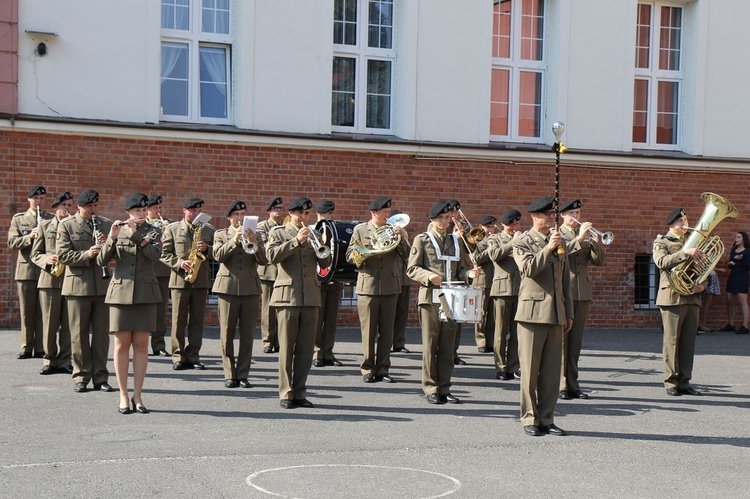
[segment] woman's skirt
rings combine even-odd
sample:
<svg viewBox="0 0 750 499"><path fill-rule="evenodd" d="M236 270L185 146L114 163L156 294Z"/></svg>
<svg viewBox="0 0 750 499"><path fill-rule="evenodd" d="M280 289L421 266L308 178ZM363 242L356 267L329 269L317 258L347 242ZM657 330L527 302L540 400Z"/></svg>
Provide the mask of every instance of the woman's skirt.
<svg viewBox="0 0 750 499"><path fill-rule="evenodd" d="M148 332L156 330L157 304L138 304L128 305L110 304L109 319L109 329L114 332L119 331Z"/></svg>

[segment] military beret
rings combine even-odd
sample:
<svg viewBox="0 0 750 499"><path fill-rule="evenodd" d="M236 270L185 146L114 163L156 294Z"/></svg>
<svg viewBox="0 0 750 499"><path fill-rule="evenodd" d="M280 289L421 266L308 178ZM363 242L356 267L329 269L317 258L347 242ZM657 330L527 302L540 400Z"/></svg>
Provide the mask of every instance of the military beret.
<svg viewBox="0 0 750 499"><path fill-rule="evenodd" d="M81 206L92 203L97 203L99 200L99 194L95 191L90 189L84 191L80 193L77 200L77 204Z"/></svg>
<svg viewBox="0 0 750 499"><path fill-rule="evenodd" d="M670 225L676 221L678 219L682 218L685 214L684 210L681 208L677 208L669 213L667 217L666 224L666 225Z"/></svg>
<svg viewBox="0 0 750 499"><path fill-rule="evenodd" d="M455 199L449 199L445 202L449 205L449 210L459 210L461 206L459 201Z"/></svg>
<svg viewBox="0 0 750 499"><path fill-rule="evenodd" d="M531 203L528 207L528 212L532 213L541 212L545 212L549 210L553 209L554 203L554 197L545 196L537 199Z"/></svg>
<svg viewBox="0 0 750 499"><path fill-rule="evenodd" d="M46 194L46 190L44 186L38 185L33 187L28 191L28 198L32 197L36 195L44 195Z"/></svg>
<svg viewBox="0 0 750 499"><path fill-rule="evenodd" d="M59 194L55 197L51 205L52 209L61 203L68 200L71 200L73 197L71 193L66 191L66 192Z"/></svg>
<svg viewBox="0 0 750 499"><path fill-rule="evenodd" d="M485 215L480 219L479 224L482 225L492 225L496 223L497 222L497 218L491 215Z"/></svg>
<svg viewBox="0 0 750 499"><path fill-rule="evenodd" d="M244 201L238 200L234 200L230 205L227 211L226 216L228 217L235 211L243 210L246 209L246 205Z"/></svg>
<svg viewBox="0 0 750 499"><path fill-rule="evenodd" d="M315 204L315 211L321 214L332 212L335 210L335 203L330 200L324 199Z"/></svg>
<svg viewBox="0 0 750 499"><path fill-rule="evenodd" d="M391 207L391 198L385 197L379 197L374 200L368 205L368 209L374 211L382 209Z"/></svg>
<svg viewBox="0 0 750 499"><path fill-rule="evenodd" d="M183 208L189 209L194 208L202 208L204 204L203 200L199 198L188 198L183 204Z"/></svg>
<svg viewBox="0 0 750 499"><path fill-rule="evenodd" d="M312 203L310 199L305 197L299 197L294 199L291 203L288 208L289 211L304 210L310 210L312 207Z"/></svg>
<svg viewBox="0 0 750 499"><path fill-rule="evenodd" d="M270 201L267 205L267 211L271 211L273 209L277 206L283 205L283 201L281 197L277 197Z"/></svg>
<svg viewBox="0 0 750 499"><path fill-rule="evenodd" d="M124 201L123 205L123 209L128 210L135 208L142 207L146 207L148 203L148 196L141 193L135 193L130 196Z"/></svg>
<svg viewBox="0 0 750 499"><path fill-rule="evenodd" d="M428 218L433 219L444 213L449 213L452 209L450 204L445 201L440 201L433 204L429 212Z"/></svg>
<svg viewBox="0 0 750 499"><path fill-rule="evenodd" d="M582 204L580 200L579 199L575 199L567 202L561 205L559 211L563 212L565 211L577 209L582 208Z"/></svg>
<svg viewBox="0 0 750 499"><path fill-rule="evenodd" d="M147 206L149 207L162 204L163 200L162 196L157 195L155 196L149 196L148 199Z"/></svg>
<svg viewBox="0 0 750 499"><path fill-rule="evenodd" d="M504 212L501 216L501 222L505 225L509 225L516 222L520 220L522 215L517 209L511 209Z"/></svg>

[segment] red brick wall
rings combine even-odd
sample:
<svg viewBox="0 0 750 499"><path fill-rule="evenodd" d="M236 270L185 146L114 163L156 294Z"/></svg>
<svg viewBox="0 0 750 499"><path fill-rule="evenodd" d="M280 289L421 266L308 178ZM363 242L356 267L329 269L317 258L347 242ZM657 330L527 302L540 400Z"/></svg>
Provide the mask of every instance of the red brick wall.
<svg viewBox="0 0 750 499"><path fill-rule="evenodd" d="M475 223L484 213L497 215L512 206L524 212L531 199L554 193L554 155L546 164L419 159L407 154L399 154L125 139L29 133L0 132L2 215L6 221L0 229L0 238L7 241L7 229L12 213L27 209L26 192L32 183L43 183L52 195L66 189L76 194L87 187L99 190L104 215L113 218L122 216L121 204L124 197L136 191L165 196L163 213L171 218L181 218L181 202L185 197L200 196L206 200L204 211L214 216L217 227L227 226L223 214L232 199L245 199L250 212L265 218L265 203L277 194L288 200L299 195L336 200L338 220L368 219L367 203L376 196L387 195L394 198L394 206L413 217L408 230L412 237L426 228L428 207L437 199L458 198L467 216ZM658 311L634 310L634 262L636 253L649 253L656 233L665 233L664 219L668 210L683 206L693 224L703 210L700 192L713 191L732 201L740 212L740 219L724 221L716 232L730 247L734 231L747 229L745 222L750 206L746 194L748 173L665 170L621 167L590 167L571 164L570 156L562 156L561 198L581 197L584 204L583 219L592 221L597 228L614 232L616 241L606 250L606 265L591 272L596 290L589 324L604 327L653 327L659 324ZM9 251L0 253L0 327L18 325L17 298L12 278L13 258ZM725 314L723 298L714 305L712 325L722 326ZM342 311L341 323L357 325L355 308ZM417 315L413 312L410 323L417 325ZM530 220L526 215L521 223L527 228Z"/></svg>

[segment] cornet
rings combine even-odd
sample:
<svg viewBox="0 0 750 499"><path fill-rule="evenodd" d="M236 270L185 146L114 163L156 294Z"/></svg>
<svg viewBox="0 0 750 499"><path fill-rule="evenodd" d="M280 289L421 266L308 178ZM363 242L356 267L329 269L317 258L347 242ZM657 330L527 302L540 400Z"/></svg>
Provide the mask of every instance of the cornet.
<svg viewBox="0 0 750 499"><path fill-rule="evenodd" d="M601 240L602 245L610 245L614 240L614 234L611 232L603 232L597 229L592 226L589 230L591 237L595 242ZM579 225L583 225L576 218L571 216L571 220Z"/></svg>
<svg viewBox="0 0 750 499"><path fill-rule="evenodd" d="M234 227L237 231L241 233L240 240L242 247L246 254L251 255L255 254L256 252L257 245L251 241L245 236L242 223L238 220L236 226L234 226L235 220L233 220L232 223Z"/></svg>
<svg viewBox="0 0 750 499"><path fill-rule="evenodd" d="M331 256L331 250L321 242L317 235L314 225L307 225L310 231L310 235L309 239L318 259L326 259Z"/></svg>

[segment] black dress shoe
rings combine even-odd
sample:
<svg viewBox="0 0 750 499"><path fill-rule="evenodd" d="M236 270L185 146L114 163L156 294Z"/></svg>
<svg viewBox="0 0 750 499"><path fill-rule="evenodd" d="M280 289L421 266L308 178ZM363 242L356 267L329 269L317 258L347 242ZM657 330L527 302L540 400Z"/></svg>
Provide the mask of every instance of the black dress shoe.
<svg viewBox="0 0 750 499"><path fill-rule="evenodd" d="M500 372L496 373L496 379L505 381L513 379L513 375L511 373L505 372Z"/></svg>
<svg viewBox="0 0 750 499"><path fill-rule="evenodd" d="M291 402L297 407L306 408L313 408L314 404L313 403L306 399L295 399Z"/></svg>
<svg viewBox="0 0 750 499"><path fill-rule="evenodd" d="M375 377L370 373L366 373L368 374L363 375L363 381L366 383L373 383L376 381Z"/></svg>
<svg viewBox="0 0 750 499"><path fill-rule="evenodd" d="M747 327L743 326L741 327L734 332L737 334L746 334L750 333L750 331Z"/></svg>
<svg viewBox="0 0 750 499"><path fill-rule="evenodd" d="M134 411L141 414L147 414L151 412L142 404L136 404L134 400L134 398L131 398L132 407L133 411Z"/></svg>
<svg viewBox="0 0 750 499"><path fill-rule="evenodd" d="M430 404L442 404L444 403L441 399L439 395L437 393L433 393L427 396L427 402Z"/></svg>
<svg viewBox="0 0 750 499"><path fill-rule="evenodd" d="M466 362L460 358L459 357L455 357L454 360L454 365L466 365Z"/></svg>
<svg viewBox="0 0 750 499"><path fill-rule="evenodd" d="M192 368L196 370L205 370L206 368L200 361L196 361L191 363L192 364Z"/></svg>
<svg viewBox="0 0 750 499"><path fill-rule="evenodd" d="M104 383L98 383L93 385L93 389L97 391L109 392L113 391L113 387L106 382L102 382Z"/></svg>
<svg viewBox="0 0 750 499"><path fill-rule="evenodd" d="M227 388L234 388L238 387L238 381L233 379L226 379L224 385Z"/></svg>
<svg viewBox="0 0 750 499"><path fill-rule="evenodd" d="M33 356L35 358L43 358L44 356L44 352L35 352Z"/></svg>
<svg viewBox="0 0 750 499"><path fill-rule="evenodd" d="M446 394L440 395L440 398L443 403L457 404L461 401L456 397L449 393Z"/></svg>
<svg viewBox="0 0 750 499"><path fill-rule="evenodd" d="M58 372L56 368L54 368L49 365L45 365L40 371L40 375L49 375Z"/></svg>
<svg viewBox="0 0 750 499"><path fill-rule="evenodd" d="M187 363L182 361L177 361L179 362L174 363L172 368L174 369L172 370L185 370L190 368Z"/></svg>
<svg viewBox="0 0 750 499"><path fill-rule="evenodd" d="M405 347L394 347L392 350L392 352L397 353L411 353L410 350Z"/></svg>
<svg viewBox="0 0 750 499"><path fill-rule="evenodd" d="M60 368L62 373L72 374L73 372L73 366L71 365L69 365L63 368Z"/></svg>
<svg viewBox="0 0 750 499"><path fill-rule="evenodd" d="M569 394L571 398L582 399L587 399L589 398L588 394L585 393L580 390L575 390L573 391L568 391L568 395Z"/></svg>
<svg viewBox="0 0 750 499"><path fill-rule="evenodd" d="M677 388L675 387L671 387L666 390L667 395L672 396L680 396L682 395L681 391Z"/></svg>
<svg viewBox="0 0 750 499"><path fill-rule="evenodd" d="M735 331L735 330L734 326L733 326L729 324L726 325L720 329L718 330L721 332L728 332Z"/></svg>
<svg viewBox="0 0 750 499"><path fill-rule="evenodd" d="M273 353L273 348L271 347L264 347L263 350L263 352L268 354Z"/></svg>
<svg viewBox="0 0 750 499"><path fill-rule="evenodd" d="M520 371L516 371L513 373L513 377L518 380L522 379L521 378L521 371L519 370Z"/></svg>
<svg viewBox="0 0 750 499"><path fill-rule="evenodd" d="M319 359L314 359L313 362L313 366L316 367L322 367L324 364L323 360Z"/></svg>
<svg viewBox="0 0 750 499"><path fill-rule="evenodd" d="M554 424L549 424L551 425L542 426L538 429L541 433L548 434L556 436L562 436L566 435L565 431L560 428Z"/></svg>
<svg viewBox="0 0 750 499"><path fill-rule="evenodd" d="M488 353L488 349L485 347L478 347L478 352L481 353Z"/></svg>
<svg viewBox="0 0 750 499"><path fill-rule="evenodd" d="M382 381L388 383L394 383L395 381L388 373L380 375L375 376L375 381Z"/></svg>
<svg viewBox="0 0 750 499"><path fill-rule="evenodd" d="M161 357L169 357L170 355L165 349L161 349L154 353L157 355Z"/></svg>
<svg viewBox="0 0 750 499"><path fill-rule="evenodd" d="M280 406L285 409L293 409L295 406L293 402L291 400L287 399L281 399L280 402Z"/></svg>
<svg viewBox="0 0 750 499"><path fill-rule="evenodd" d="M86 385L87 384L82 382L78 382L74 384L74 391L78 393L86 392L88 390Z"/></svg>
<svg viewBox="0 0 750 499"><path fill-rule="evenodd" d="M340 361L334 358L332 359L331 359L324 361L325 365L329 366L333 366L338 367L343 365L344 364Z"/></svg>
<svg viewBox="0 0 750 499"><path fill-rule="evenodd" d="M559 392L559 399L567 400L571 399L571 395L570 394L567 390L564 390Z"/></svg>
<svg viewBox="0 0 750 499"><path fill-rule="evenodd" d="M526 434L532 436L540 436L541 434L538 427L534 425L527 425L523 427Z"/></svg>
<svg viewBox="0 0 750 499"><path fill-rule="evenodd" d="M239 381L239 387L244 388L251 388L251 385L248 379L243 379Z"/></svg>
<svg viewBox="0 0 750 499"><path fill-rule="evenodd" d="M128 414L132 414L133 410L129 407L131 406L128 406L124 407L118 407L118 411L119 413L124 415Z"/></svg>
<svg viewBox="0 0 750 499"><path fill-rule="evenodd" d="M697 396L701 394L702 393L691 386L687 386L689 387L683 389L679 389L679 393L686 395Z"/></svg>
<svg viewBox="0 0 750 499"><path fill-rule="evenodd" d="M28 359L33 357L32 353L30 352L21 352L15 357L18 359Z"/></svg>

